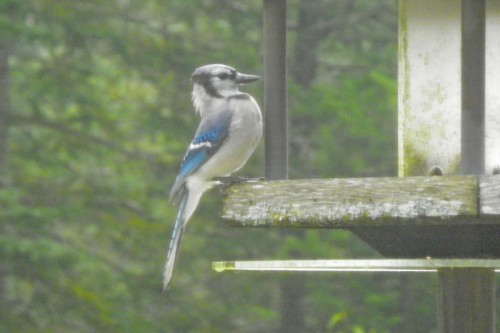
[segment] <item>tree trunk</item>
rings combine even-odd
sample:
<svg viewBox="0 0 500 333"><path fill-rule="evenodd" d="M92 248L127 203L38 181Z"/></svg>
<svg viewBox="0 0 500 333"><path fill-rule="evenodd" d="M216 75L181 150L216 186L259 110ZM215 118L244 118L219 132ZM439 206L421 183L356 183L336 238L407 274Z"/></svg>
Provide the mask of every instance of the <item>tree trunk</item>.
<svg viewBox="0 0 500 333"><path fill-rule="evenodd" d="M285 277L281 286L281 321L278 333L297 333L306 332L305 326L303 305L304 289L304 283L302 274L293 273Z"/></svg>
<svg viewBox="0 0 500 333"><path fill-rule="evenodd" d="M2 43L0 43L0 188L5 181L5 177L7 164L8 136L8 118L10 106L9 101L9 82L8 59L8 48Z"/></svg>
<svg viewBox="0 0 500 333"><path fill-rule="evenodd" d="M7 169L8 132L8 116L10 107L9 100L9 82L8 59L9 52L5 44L0 42L0 189L4 186L7 181L6 173ZM0 260L0 308L4 308L7 306L5 297L6 293L6 278L7 274L5 264ZM4 321L8 318L3 318L3 315L0 315L0 321Z"/></svg>
<svg viewBox="0 0 500 333"><path fill-rule="evenodd" d="M296 40L294 54L295 65L292 66L291 73L296 82L303 87L308 87L316 76L317 64L317 47L320 41L314 28L316 22L318 18L316 7L317 9L318 1L301 1L299 7L298 20L296 30Z"/></svg>

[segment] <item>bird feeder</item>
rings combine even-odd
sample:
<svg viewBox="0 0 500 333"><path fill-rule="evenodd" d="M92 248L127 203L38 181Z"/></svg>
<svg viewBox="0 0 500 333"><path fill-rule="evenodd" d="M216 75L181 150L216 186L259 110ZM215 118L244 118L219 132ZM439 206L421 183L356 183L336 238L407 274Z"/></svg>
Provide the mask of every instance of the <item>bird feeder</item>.
<svg viewBox="0 0 500 333"><path fill-rule="evenodd" d="M438 332L495 332L495 271L500 270L500 175L493 175L500 165L500 0L399 0L398 81L398 163L399 177L347 179L287 180L286 133L286 0L264 0L264 40L266 140L266 180L244 182L224 188L222 218L232 225L258 227L338 228L350 230L387 258L382 260L355 260L214 262L215 270L315 271L437 271L440 283L438 299Z"/></svg>

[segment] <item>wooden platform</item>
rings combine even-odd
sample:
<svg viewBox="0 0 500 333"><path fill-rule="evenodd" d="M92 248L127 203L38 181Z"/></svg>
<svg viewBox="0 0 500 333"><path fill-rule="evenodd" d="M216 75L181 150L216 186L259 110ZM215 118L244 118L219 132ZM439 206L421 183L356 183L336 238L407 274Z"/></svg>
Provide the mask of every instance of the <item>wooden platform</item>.
<svg viewBox="0 0 500 333"><path fill-rule="evenodd" d="M221 216L229 225L251 227L331 228L350 230L386 257L397 258L462 258L500 258L500 176L435 176L427 177L328 179L275 181L249 181L222 188L223 199Z"/></svg>

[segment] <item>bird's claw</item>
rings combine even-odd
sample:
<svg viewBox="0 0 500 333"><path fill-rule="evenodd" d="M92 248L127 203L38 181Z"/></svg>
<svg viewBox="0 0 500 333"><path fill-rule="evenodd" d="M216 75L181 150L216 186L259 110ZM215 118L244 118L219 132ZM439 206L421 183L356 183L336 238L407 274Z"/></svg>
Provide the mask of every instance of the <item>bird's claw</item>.
<svg viewBox="0 0 500 333"><path fill-rule="evenodd" d="M250 178L235 176L227 176L225 177L215 177L213 180L217 182L219 186L225 187L223 188L228 187L234 184L251 181L261 181L265 179L263 178Z"/></svg>

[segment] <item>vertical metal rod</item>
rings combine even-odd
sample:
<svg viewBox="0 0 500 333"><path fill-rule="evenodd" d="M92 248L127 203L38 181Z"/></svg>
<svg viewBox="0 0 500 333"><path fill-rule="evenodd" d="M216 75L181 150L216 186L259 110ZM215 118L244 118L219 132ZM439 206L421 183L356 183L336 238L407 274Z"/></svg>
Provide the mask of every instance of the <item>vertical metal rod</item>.
<svg viewBox="0 0 500 333"><path fill-rule="evenodd" d="M263 34L264 62L264 89L265 151L266 178L271 180L284 179L288 179L288 155L287 132L288 128L287 105L287 91L286 36L286 0L264 0Z"/></svg>
<svg viewBox="0 0 500 333"><path fill-rule="evenodd" d="M440 333L495 333L495 273L493 269L484 269L474 268L472 269L443 269L438 271L439 281L439 303L438 301L439 320L438 325Z"/></svg>
<svg viewBox="0 0 500 333"><path fill-rule="evenodd" d="M462 79L461 148L461 173L481 175L485 173L485 0L462 0Z"/></svg>

